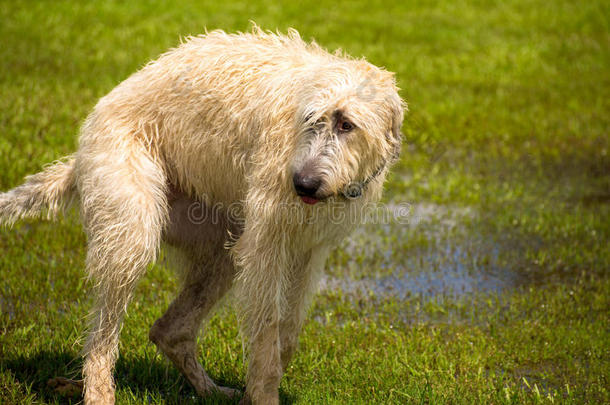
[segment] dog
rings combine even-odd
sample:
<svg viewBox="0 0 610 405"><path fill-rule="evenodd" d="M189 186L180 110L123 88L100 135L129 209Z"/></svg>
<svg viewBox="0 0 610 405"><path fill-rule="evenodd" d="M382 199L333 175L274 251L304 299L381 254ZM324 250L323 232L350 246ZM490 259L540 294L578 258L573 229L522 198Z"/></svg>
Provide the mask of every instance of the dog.
<svg viewBox="0 0 610 405"><path fill-rule="evenodd" d="M77 152L26 178L25 183L0 195L0 221L9 226L19 219L46 216L51 219L77 201L87 238L86 270L96 297L87 339L84 348L84 400L86 404L114 404L113 368L117 358L120 326L136 284L150 263L154 262L162 244L174 253L183 280L181 290L166 312L151 328L150 339L175 365L201 396L220 391L236 399L240 391L216 385L197 361L196 337L213 306L233 288L241 331L248 350L248 368L243 403L277 404L280 379L296 348L300 330L319 275L330 250L362 221L363 207L380 199L385 176L399 153L402 141L401 128L406 105L400 97L393 74L362 59L354 59L338 51L332 55L314 42L304 42L294 29L284 34L264 31L254 25L251 32L231 34L218 30L190 38L149 63L100 99L82 126Z"/></svg>

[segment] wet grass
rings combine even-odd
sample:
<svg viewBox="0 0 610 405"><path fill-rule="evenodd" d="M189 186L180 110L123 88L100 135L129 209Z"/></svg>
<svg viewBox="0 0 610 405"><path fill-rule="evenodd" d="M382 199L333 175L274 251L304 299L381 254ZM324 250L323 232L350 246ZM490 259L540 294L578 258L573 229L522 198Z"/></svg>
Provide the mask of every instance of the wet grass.
<svg viewBox="0 0 610 405"><path fill-rule="evenodd" d="M390 213L410 203L411 210L397 220L367 225L334 252L302 338L300 350L282 382L281 396L288 403L610 403L610 335L608 328L610 313L610 160L608 156L610 124L610 10L606 2L478 1L442 1L432 2L401 1L356 3L308 1L284 5L264 1L209 4L194 1L181 4L133 2L76 3L70 2L0 2L0 134L0 185L3 191L20 183L24 175L75 149L78 127L96 100L148 60L178 42L178 38L207 28L246 29L250 18L267 28L293 27L329 48L341 47L396 72L410 111L405 122L405 149L388 183L384 205ZM57 375L79 377L81 339L90 299L82 274L85 240L74 214L56 224L30 222L0 233L0 403L68 403L47 388L46 380ZM147 343L147 329L170 303L177 281L159 264L146 275L129 310L121 341L121 355L116 372L119 403L201 403L187 383ZM243 388L245 369L233 311L225 309L212 319L200 343L203 360L214 379Z"/></svg>

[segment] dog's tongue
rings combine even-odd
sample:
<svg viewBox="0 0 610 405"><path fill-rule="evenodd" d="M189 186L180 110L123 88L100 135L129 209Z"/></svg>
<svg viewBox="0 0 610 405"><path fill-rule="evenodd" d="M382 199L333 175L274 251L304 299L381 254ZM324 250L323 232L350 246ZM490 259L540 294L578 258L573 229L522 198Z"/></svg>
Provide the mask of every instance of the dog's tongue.
<svg viewBox="0 0 610 405"><path fill-rule="evenodd" d="M315 198L306 196L301 196L302 201L307 204L311 205L315 204L320 201L319 200Z"/></svg>

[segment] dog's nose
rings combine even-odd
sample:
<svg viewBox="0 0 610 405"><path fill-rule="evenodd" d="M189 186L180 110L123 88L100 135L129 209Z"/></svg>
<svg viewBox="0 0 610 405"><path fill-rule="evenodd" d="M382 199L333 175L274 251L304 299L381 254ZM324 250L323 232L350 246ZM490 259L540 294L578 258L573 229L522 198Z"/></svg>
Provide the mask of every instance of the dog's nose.
<svg viewBox="0 0 610 405"><path fill-rule="evenodd" d="M293 177L293 182L297 195L302 196L315 197L316 194L321 185L321 181L320 179L307 174L303 175L299 173L295 173Z"/></svg>

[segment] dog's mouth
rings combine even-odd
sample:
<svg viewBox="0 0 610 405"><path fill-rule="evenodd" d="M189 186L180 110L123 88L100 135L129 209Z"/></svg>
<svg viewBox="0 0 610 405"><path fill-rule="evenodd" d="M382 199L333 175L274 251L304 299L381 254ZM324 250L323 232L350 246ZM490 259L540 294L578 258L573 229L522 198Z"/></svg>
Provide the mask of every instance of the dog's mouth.
<svg viewBox="0 0 610 405"><path fill-rule="evenodd" d="M317 193L315 194L308 194L300 192L295 193L303 203L309 205L315 205L315 204L323 202L334 196L331 194L326 194L321 195Z"/></svg>
<svg viewBox="0 0 610 405"><path fill-rule="evenodd" d="M308 196L300 196L301 200L306 204L311 205L313 205L321 201L321 200L314 197Z"/></svg>

